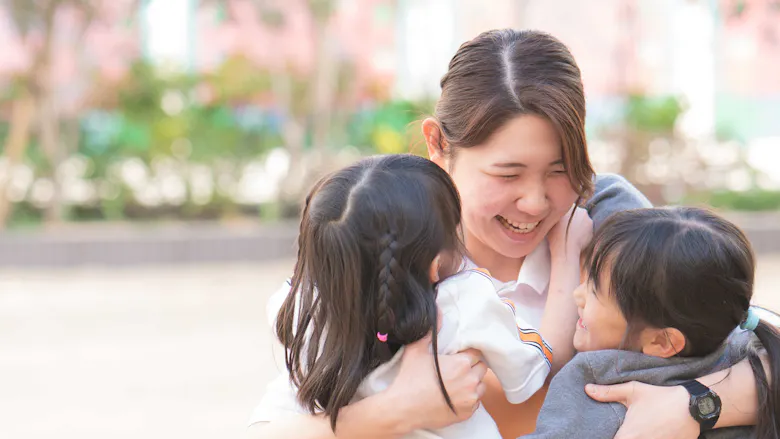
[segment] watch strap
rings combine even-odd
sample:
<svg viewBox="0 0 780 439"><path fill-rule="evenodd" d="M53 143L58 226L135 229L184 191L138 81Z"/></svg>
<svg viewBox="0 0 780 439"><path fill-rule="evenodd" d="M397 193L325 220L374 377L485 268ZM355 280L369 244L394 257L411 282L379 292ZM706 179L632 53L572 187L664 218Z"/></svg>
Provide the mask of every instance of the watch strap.
<svg viewBox="0 0 780 439"><path fill-rule="evenodd" d="M710 391L708 387L696 380L693 380L682 383L681 385L686 388L689 393L694 396L700 396L704 395Z"/></svg>
<svg viewBox="0 0 780 439"><path fill-rule="evenodd" d="M700 397L712 392L711 389L703 384L696 380L691 380L681 384L693 397ZM718 416L713 418L699 421L700 425L700 438L704 438L704 432L713 429L718 420Z"/></svg>

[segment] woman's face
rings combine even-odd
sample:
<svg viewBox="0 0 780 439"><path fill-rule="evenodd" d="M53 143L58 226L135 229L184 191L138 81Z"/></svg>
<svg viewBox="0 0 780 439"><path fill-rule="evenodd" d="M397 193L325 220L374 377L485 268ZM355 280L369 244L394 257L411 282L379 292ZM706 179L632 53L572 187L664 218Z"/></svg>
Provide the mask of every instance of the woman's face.
<svg viewBox="0 0 780 439"><path fill-rule="evenodd" d="M568 210L576 200L577 196L569 180L563 161L561 143L551 123L545 119L534 115L522 115L510 120L483 144L474 147L456 149L454 158L447 160L441 157L433 159L450 172L462 199L464 231L469 252L477 259L481 257L493 259L497 256L518 259L530 254Z"/></svg>

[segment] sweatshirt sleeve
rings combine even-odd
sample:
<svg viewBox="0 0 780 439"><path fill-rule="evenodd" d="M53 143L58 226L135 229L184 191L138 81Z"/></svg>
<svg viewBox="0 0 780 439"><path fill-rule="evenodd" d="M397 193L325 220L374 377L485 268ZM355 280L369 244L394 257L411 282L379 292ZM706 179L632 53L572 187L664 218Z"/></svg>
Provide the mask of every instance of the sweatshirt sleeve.
<svg viewBox="0 0 780 439"><path fill-rule="evenodd" d="M598 229L603 222L612 214L616 212L641 208L648 208L653 206L644 195L622 176L614 174L598 174L595 178L595 187L593 196L586 202L585 207L593 221L594 225L594 229Z"/></svg>
<svg viewBox="0 0 780 439"><path fill-rule="evenodd" d="M581 354L574 357L553 379L538 418L536 431L523 438L540 439L578 438L583 439L612 439L615 435L620 426L622 417L620 410L625 412L625 408L618 403L599 403L589 398L584 390L586 384L596 382L587 354Z"/></svg>
<svg viewBox="0 0 780 439"><path fill-rule="evenodd" d="M508 400L516 405L526 400L543 386L550 369L551 352L537 331L529 325L519 327L511 308L499 298L489 277L479 272L471 271L460 274L454 286L457 290L458 328L456 338L458 345L457 351L470 348L479 350L487 364L500 381Z"/></svg>

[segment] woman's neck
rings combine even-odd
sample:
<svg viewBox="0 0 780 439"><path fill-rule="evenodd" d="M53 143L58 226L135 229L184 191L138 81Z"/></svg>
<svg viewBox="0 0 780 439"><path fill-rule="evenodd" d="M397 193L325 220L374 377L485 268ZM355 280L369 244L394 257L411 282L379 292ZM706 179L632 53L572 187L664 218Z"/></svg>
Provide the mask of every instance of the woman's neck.
<svg viewBox="0 0 780 439"><path fill-rule="evenodd" d="M493 278L503 282L513 281L517 279L524 260L524 258L510 258L500 254L467 232L465 235L466 241L466 247L470 258L477 266L488 270Z"/></svg>

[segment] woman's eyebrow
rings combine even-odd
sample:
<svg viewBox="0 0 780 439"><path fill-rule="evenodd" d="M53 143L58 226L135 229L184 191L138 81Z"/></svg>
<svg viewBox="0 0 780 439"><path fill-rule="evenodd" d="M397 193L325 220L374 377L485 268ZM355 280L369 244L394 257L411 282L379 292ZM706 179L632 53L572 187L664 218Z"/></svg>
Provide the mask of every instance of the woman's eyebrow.
<svg viewBox="0 0 780 439"><path fill-rule="evenodd" d="M517 162L506 162L502 163L497 163L493 164L494 167L505 168L517 168L515 167L524 168L528 167L525 164Z"/></svg>
<svg viewBox="0 0 780 439"><path fill-rule="evenodd" d="M502 168L526 168L528 165L518 162L504 162L500 163L496 163L491 166ZM558 159L549 163L549 166L561 165L565 164L564 163L563 159Z"/></svg>

